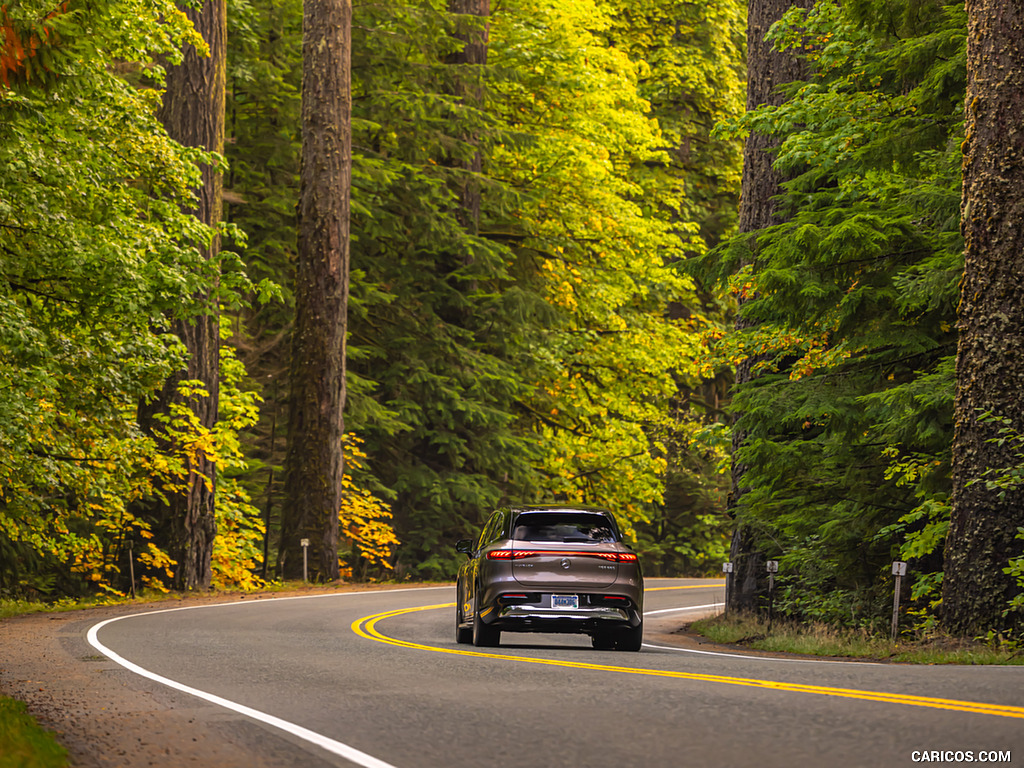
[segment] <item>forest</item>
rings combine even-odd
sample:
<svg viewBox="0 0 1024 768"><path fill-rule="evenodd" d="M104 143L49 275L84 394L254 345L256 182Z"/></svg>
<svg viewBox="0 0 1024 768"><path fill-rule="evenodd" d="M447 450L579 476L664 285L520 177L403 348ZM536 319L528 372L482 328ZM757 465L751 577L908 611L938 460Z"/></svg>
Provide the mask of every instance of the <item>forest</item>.
<svg viewBox="0 0 1024 768"><path fill-rule="evenodd" d="M0 14L0 597L53 600L145 590L254 589L304 575L315 581L450 580L461 561L453 546L500 504L550 502L602 506L614 512L649 576L716 575L731 561L730 607L763 607L769 559L780 563L773 610L797 619L882 631L892 610L892 561L908 562L905 632L1015 638L1024 628L1024 36L1024 11L995 0L703 0L412 0L366 4L347 0L11 0Z"/></svg>

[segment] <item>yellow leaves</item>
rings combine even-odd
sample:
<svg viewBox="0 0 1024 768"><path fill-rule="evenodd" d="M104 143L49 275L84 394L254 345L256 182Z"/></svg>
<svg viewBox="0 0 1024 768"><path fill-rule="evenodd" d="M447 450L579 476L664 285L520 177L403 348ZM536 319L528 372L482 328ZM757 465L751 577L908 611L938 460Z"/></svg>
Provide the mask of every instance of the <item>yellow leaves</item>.
<svg viewBox="0 0 1024 768"><path fill-rule="evenodd" d="M844 344L840 344L834 347L829 347L826 339L817 339L810 342L806 353L793 364L789 378L794 381L812 374L817 370L831 368L852 357L853 351Z"/></svg>
<svg viewBox="0 0 1024 768"><path fill-rule="evenodd" d="M360 447L362 441L357 435L345 434L345 459L346 469L343 479L343 499L339 515L339 525L342 537L348 540L351 552L349 560L361 560L360 576L365 577L370 567L386 570L392 570L391 559L400 543L390 522L392 516L389 505L355 483L350 472L354 468L362 468L366 454ZM343 560L341 566L343 574L348 578L355 577L355 562L349 563Z"/></svg>

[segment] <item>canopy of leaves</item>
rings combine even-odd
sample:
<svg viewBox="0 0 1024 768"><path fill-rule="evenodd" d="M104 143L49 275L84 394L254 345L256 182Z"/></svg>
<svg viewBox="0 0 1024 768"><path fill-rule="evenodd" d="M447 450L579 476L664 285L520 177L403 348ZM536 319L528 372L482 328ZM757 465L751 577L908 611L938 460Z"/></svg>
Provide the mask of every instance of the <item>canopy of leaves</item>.
<svg viewBox="0 0 1024 768"><path fill-rule="evenodd" d="M190 297L213 283L213 268L202 264L196 246L212 235L180 210L198 179L195 164L202 156L171 143L153 116L160 92L129 83L143 71L159 78L158 55L174 56L180 44L195 34L172 2L103 2L54 8L52 3L26 2L4 8L7 34L47 41L0 88L0 283L0 587L15 587L43 573L42 588L56 580L63 591L75 591L82 578L97 580L117 565L119 545L141 524L127 512L127 502L154 491L154 483L174 469L136 425L135 408L181 363L178 342L166 332L169 319L203 311Z"/></svg>
<svg viewBox="0 0 1024 768"><path fill-rule="evenodd" d="M451 546L503 499L569 499L611 506L629 527L658 515L670 474L711 507L720 502L720 446L697 445L700 426L678 386L704 381L693 361L705 320L693 283L667 267L725 231L738 177L736 141L707 139L711 123L740 103L739 11L732 3L712 4L702 16L681 2L661 2L658 14L687 19L691 32L676 38L654 33L657 17L625 35L614 4L523 1L497 5L489 21L489 60L486 67L452 63L463 42L454 35L473 19L452 20L442 2L356 6L353 43L354 139L350 393L346 425L364 438L367 458L357 481L392 504L401 541L397 570L450 576L458 560ZM293 245L284 219L294 202L294 121L297 114L297 6L238 3L231 23L238 26L231 68L236 119L232 219L250 231L249 269L284 275ZM262 309L238 340L274 409L275 352L286 324ZM462 196L471 187L483 199L478 226L466 227ZM717 162L698 163L698 150L675 148L707 141ZM688 509L676 526L681 536L699 525ZM674 104L687 102L686 118L673 121ZM681 553L676 563L692 568L699 559ZM656 118L657 109L674 128L667 135ZM470 170L475 155L482 157L482 174ZM674 541L692 554L708 548ZM711 56L716 64L701 75L701 62ZM710 167L708 187L696 166ZM721 554L720 533L710 549Z"/></svg>

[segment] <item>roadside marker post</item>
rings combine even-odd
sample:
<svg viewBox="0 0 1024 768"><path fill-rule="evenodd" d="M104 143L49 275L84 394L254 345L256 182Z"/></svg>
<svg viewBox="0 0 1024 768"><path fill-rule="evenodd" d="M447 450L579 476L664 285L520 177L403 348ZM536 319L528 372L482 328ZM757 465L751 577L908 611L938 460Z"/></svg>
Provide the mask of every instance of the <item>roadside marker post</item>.
<svg viewBox="0 0 1024 768"><path fill-rule="evenodd" d="M769 612L767 633L770 634L772 629L775 581L775 575L779 570L778 561L770 560L765 564L769 575Z"/></svg>
<svg viewBox="0 0 1024 768"><path fill-rule="evenodd" d="M893 610L891 633L891 638L895 642L898 635L899 611L900 602L901 584L902 577L906 575L907 571L907 563L902 561L894 561L892 564L892 573L895 577L894 597Z"/></svg>
<svg viewBox="0 0 1024 768"><path fill-rule="evenodd" d="M300 542L303 549L303 581L308 583L308 548L311 541L307 538L302 538Z"/></svg>
<svg viewBox="0 0 1024 768"><path fill-rule="evenodd" d="M724 562L722 565L722 570L726 575L726 580L724 606L724 614L728 616L729 608L729 600L731 589L731 584L734 570L732 562Z"/></svg>

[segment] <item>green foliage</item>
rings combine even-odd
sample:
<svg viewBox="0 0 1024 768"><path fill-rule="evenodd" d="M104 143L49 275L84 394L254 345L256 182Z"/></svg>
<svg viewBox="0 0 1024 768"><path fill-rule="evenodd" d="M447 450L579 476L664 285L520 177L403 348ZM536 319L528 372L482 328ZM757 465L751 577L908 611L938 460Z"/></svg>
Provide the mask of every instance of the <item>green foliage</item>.
<svg viewBox="0 0 1024 768"><path fill-rule="evenodd" d="M147 535L147 526L128 512L129 503L154 491L154 481L168 471L167 461L135 423L135 409L181 362L181 347L167 331L171 319L205 311L192 297L214 283L217 265L203 263L195 244L209 241L213 234L181 210L197 180L196 162L210 158L170 143L154 115L160 92L131 85L123 75L160 77L157 55L175 56L176 46L195 35L174 3L98 3L69 12L51 14L52 4L29 2L7 10L15 23L45 23L60 52L45 60L46 78L29 77L0 90L0 296L0 549L4 554L0 587L13 591L78 593L92 582L105 582L124 562L126 537Z"/></svg>
<svg viewBox="0 0 1024 768"><path fill-rule="evenodd" d="M262 544L265 531L262 516L237 477L248 469L240 440L240 432L254 425L259 420L259 404L263 401L255 391L242 389L246 371L231 348L225 345L220 350L219 418L213 433L213 446L208 455L214 459L217 472L215 510L217 530L212 558L213 588L227 588L256 589L264 583L255 574L257 560L262 560Z"/></svg>
<svg viewBox="0 0 1024 768"><path fill-rule="evenodd" d="M664 151L658 161L648 159L632 168L629 176L643 187L642 206L669 222L687 259L698 256L735 229L739 190L742 143L733 137L719 138L711 135L715 123L737 119L744 110L745 73L743 69L746 4L735 0L714 0L698 4L667 0L608 3L612 22L604 34L611 44L629 54L637 66L637 91L650 105L649 116L657 121ZM665 448L664 494L662 503L648 508L646 520L634 526L650 572L689 573L716 571L725 554L731 522L723 513L728 482L726 457L731 447L720 406L724 401L732 367L697 353L693 358L701 367L678 366L672 371L676 389L667 408L672 423L656 430L656 438ZM684 296L673 297L668 306L670 316L689 320L687 346L694 341L693 334L711 335L731 322L731 304L699 284ZM667 263L677 256L666 252Z"/></svg>
<svg viewBox="0 0 1024 768"><path fill-rule="evenodd" d="M724 309L672 266L729 231L738 180L738 141L706 137L713 122L741 111L742 5L732 0L696 6L671 0L643 4L520 0L497 7L489 22L491 62L485 67L454 64L469 18L453 19L442 0L422 0L411 5L358 5L353 38L354 144L348 429L365 438L365 459L352 447L344 515L353 575L451 575L459 561L450 545L503 500L561 499L606 505L616 511L655 568L668 572L705 569L723 554L724 436L715 405L727 374L698 364L702 336L721 323ZM163 61L177 61L182 43L203 45L172 3L103 2L66 12L32 1L4 10L3 27L29 46L5 62L0 102L0 304L0 556L0 589L48 594L100 589L124 591L129 551L145 584L160 590L175 566L145 519L133 513L138 501L174 490L191 450L216 457L218 530L213 563L217 585L253 588L264 524L259 509L274 510L274 471L281 462L298 180L302 3L234 0L229 4L229 80L225 242L219 262L205 263L197 249L214 235L184 213L198 180L196 164L221 160L170 143L155 118ZM136 409L182 366L184 350L169 330L172 320L223 310L232 345L221 357L220 424L209 431L182 407L157 422L169 448L138 428Z"/></svg>
<svg viewBox="0 0 1024 768"><path fill-rule="evenodd" d="M662 137L636 90L636 65L623 53L607 46L592 30L607 26L611 20L590 3L538 3L494 20L491 37L497 66L522 73L513 81L494 84L494 105L516 129L529 133L529 142L502 145L492 158L493 174L522 192L515 212L522 235L514 249L536 269L533 277L552 314L537 339L543 350L535 377L537 387L527 404L534 415L531 430L542 447L541 478L527 492L531 497L601 502L622 515L627 530L662 499L666 447L653 439L655 428L668 432L667 403L676 390L671 371L686 366L697 344L692 323L663 317L669 301L694 301L692 285L666 266L682 252L671 222L645 211L641 202L644 192L631 171L647 161L662 161Z"/></svg>
<svg viewBox="0 0 1024 768"><path fill-rule="evenodd" d="M788 220L757 233L757 262L740 271L751 250L747 238L733 238L704 263L745 300L742 312L751 325L716 342L717 353L727 360L751 360L756 378L736 391L734 405L748 440L736 457L746 468L740 517L760 533L765 551L778 558L793 580L788 606L792 613L846 623L869 624L885 614L888 562L901 554L910 558L921 600L941 568L941 540L948 513L955 313L962 246L959 232L960 166L966 25L962 6L924 1L914 15L891 15L888 4L864 1L852 5L821 1L810 13L795 8L771 31L777 45L795 48L809 59L814 76L791 87L791 98L782 107L758 109L731 128L777 135L782 140L775 166L790 179L780 200Z"/></svg>
<svg viewBox="0 0 1024 768"><path fill-rule="evenodd" d="M68 764L67 752L56 740L54 736L40 727L28 713L23 703L0 695L0 768L62 768Z"/></svg>
<svg viewBox="0 0 1024 768"><path fill-rule="evenodd" d="M703 441L702 419L679 389L703 384L702 372L691 362L708 321L703 312L665 310L707 304L689 280L666 266L720 236L732 220L727 211L738 182L738 144L730 140L705 142L712 121L739 112L739 5L724 1L699 12L684 3L660 2L661 12L687 19L688 33L672 38L646 17L643 30L621 25L618 8L607 3L517 2L496 7L490 21L489 64L483 68L451 63L461 43L443 2L431 0L404 6L356 6L353 38L353 173L348 428L365 439L366 462L354 468L353 482L390 504L402 544L395 563L400 574L451 576L459 561L451 546L503 499L567 499L609 505L667 569L702 567L724 550L721 519L723 440ZM232 80L231 217L250 233L245 259L255 275L285 275L294 249L289 220L296 193L298 89L299 3L274 6L253 0L233 4ZM265 417L278 411L287 306L248 313L233 340L268 400ZM481 194L480 221L466 223L465 190ZM255 456L275 465L265 418ZM679 491L669 512L663 502L666 485ZM479 152L483 172L468 170Z"/></svg>

